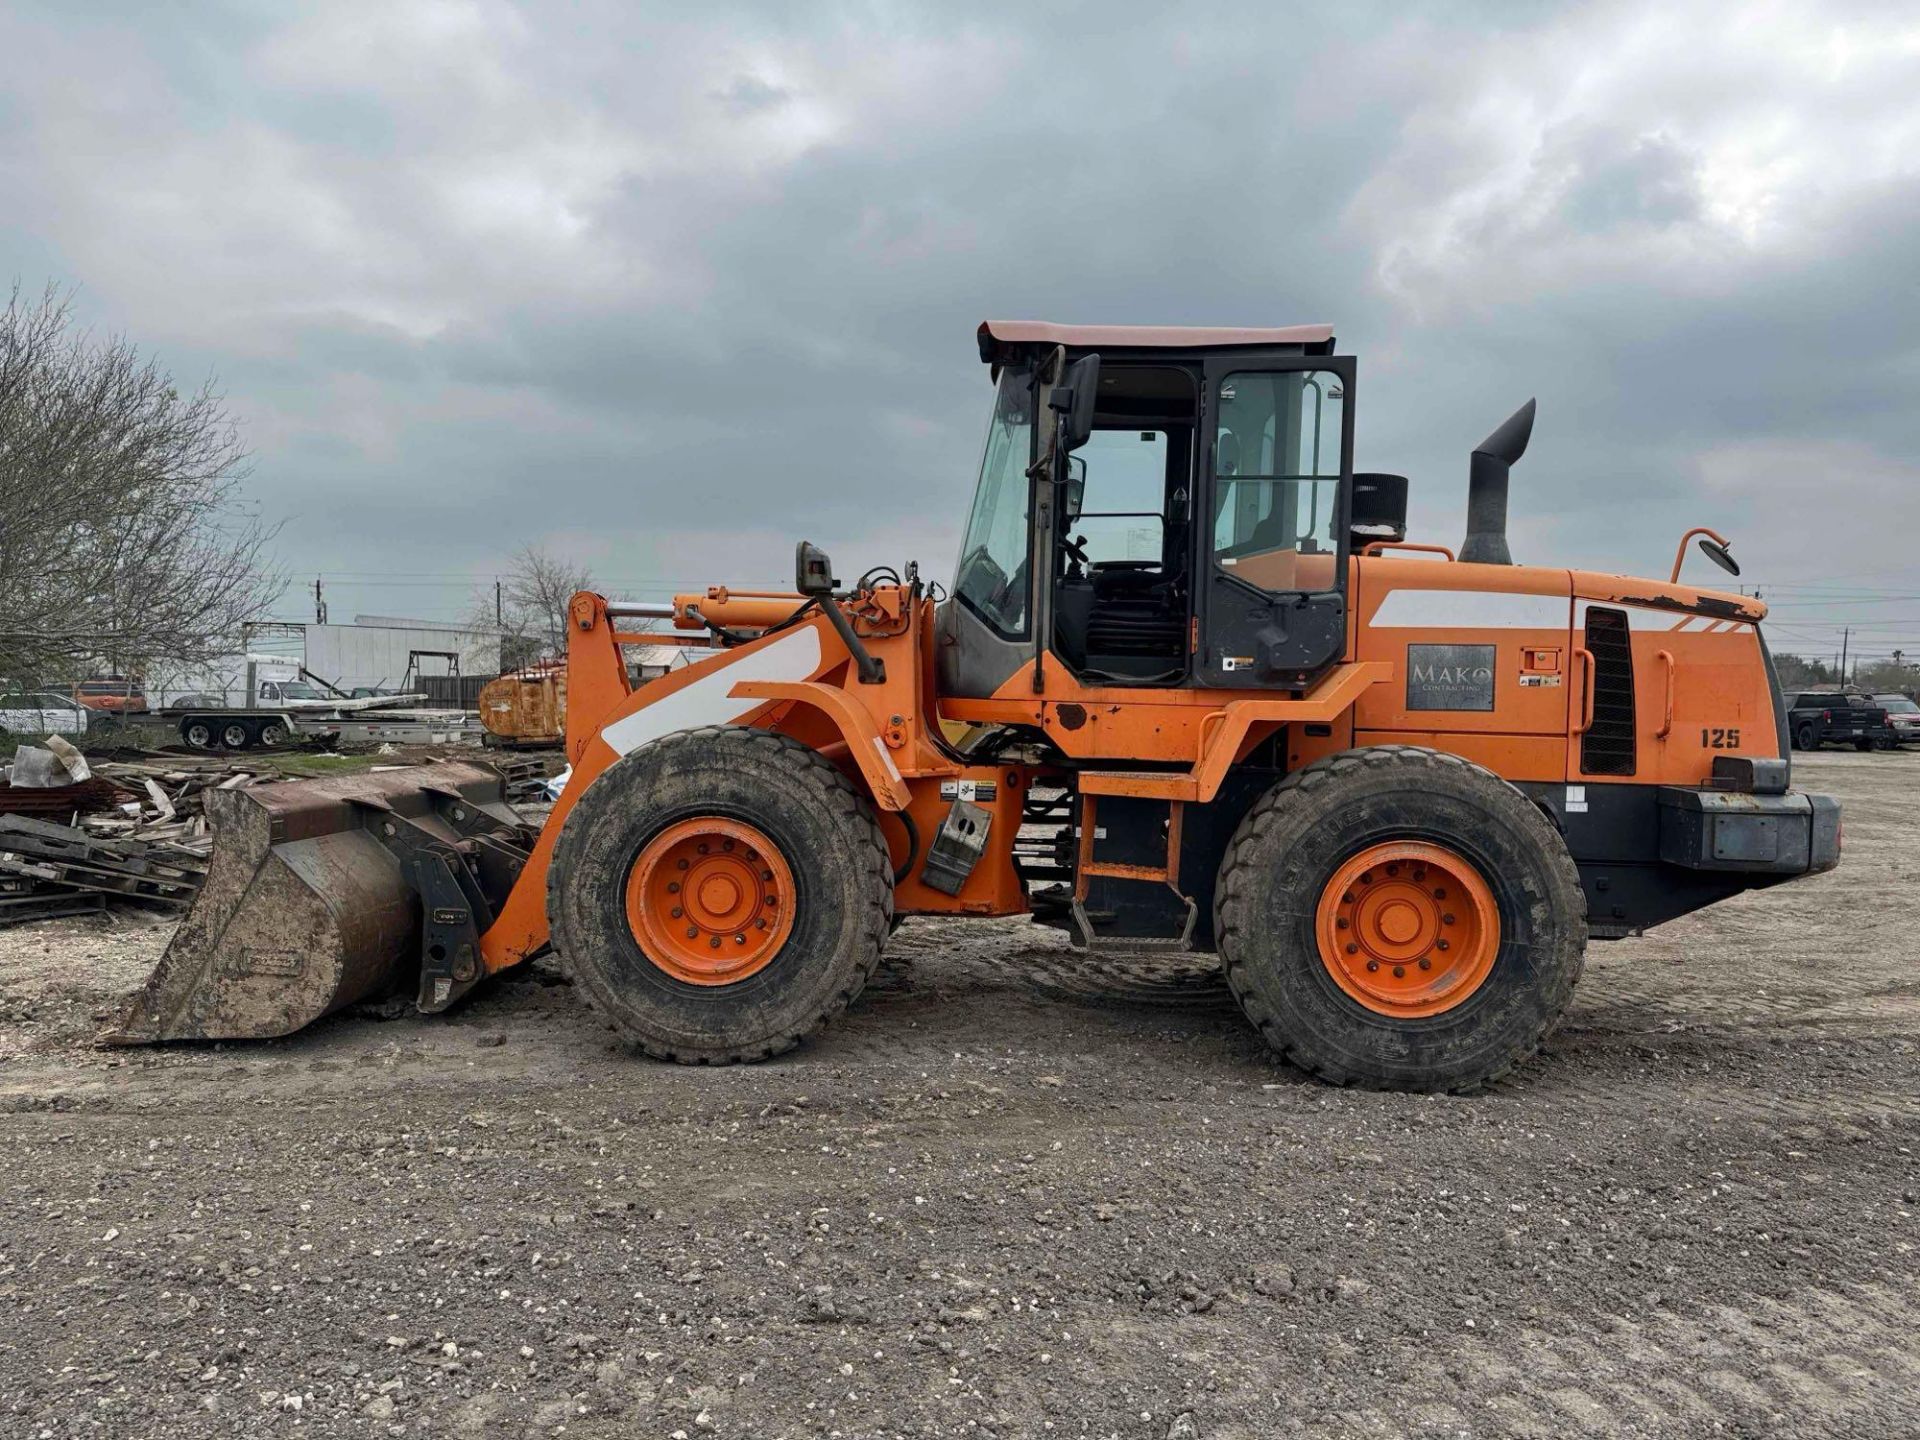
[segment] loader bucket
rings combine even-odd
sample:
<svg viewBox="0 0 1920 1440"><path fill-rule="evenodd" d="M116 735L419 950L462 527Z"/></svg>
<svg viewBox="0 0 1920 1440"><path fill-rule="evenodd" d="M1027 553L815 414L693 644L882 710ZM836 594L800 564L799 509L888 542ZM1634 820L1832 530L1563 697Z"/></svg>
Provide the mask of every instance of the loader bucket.
<svg viewBox="0 0 1920 1440"><path fill-rule="evenodd" d="M384 994L418 971L423 909L407 867L377 832L407 821L407 832L457 842L461 832L445 820L450 815L515 832L522 823L505 803L503 780L487 766L453 762L206 794L206 809L214 844L205 881L147 983L101 1043L130 1045L181 1039L230 1039L282 1037L356 1001Z"/></svg>

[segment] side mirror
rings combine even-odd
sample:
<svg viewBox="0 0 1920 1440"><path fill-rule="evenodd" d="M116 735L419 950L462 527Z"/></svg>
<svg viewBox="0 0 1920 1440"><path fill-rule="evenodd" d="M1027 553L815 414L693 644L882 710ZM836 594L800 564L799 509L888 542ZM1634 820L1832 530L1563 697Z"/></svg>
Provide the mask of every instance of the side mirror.
<svg viewBox="0 0 1920 1440"><path fill-rule="evenodd" d="M796 548L796 588L802 595L815 596L832 594L837 583L833 577L831 560L825 552L809 542L801 541Z"/></svg>
<svg viewBox="0 0 1920 1440"><path fill-rule="evenodd" d="M1062 502L1064 523L1069 526L1078 520L1082 512L1087 472L1086 462L1076 457L1070 457L1067 466L1068 473Z"/></svg>
<svg viewBox="0 0 1920 1440"><path fill-rule="evenodd" d="M1060 380L1050 391L1048 406L1058 417L1058 444L1064 453L1082 447L1091 436L1097 402L1101 361L1098 353L1080 357L1067 367Z"/></svg>
<svg viewBox="0 0 1920 1440"><path fill-rule="evenodd" d="M1739 565L1730 554L1730 547L1703 536L1698 542L1700 550L1718 566L1729 574L1737 577L1741 573Z"/></svg>

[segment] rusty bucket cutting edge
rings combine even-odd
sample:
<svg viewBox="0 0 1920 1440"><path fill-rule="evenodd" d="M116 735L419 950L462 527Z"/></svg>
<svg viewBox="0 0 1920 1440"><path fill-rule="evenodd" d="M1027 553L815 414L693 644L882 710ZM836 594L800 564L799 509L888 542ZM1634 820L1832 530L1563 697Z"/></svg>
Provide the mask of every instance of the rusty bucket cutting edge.
<svg viewBox="0 0 1920 1440"><path fill-rule="evenodd" d="M253 1039L286 1036L347 1005L391 991L419 969L421 903L401 862L367 826L368 817L388 812L437 830L431 797L453 795L507 827L518 826L498 774L481 764L447 763L209 793L205 803L214 845L205 881L147 982L100 1044L131 1045L186 1039Z"/></svg>

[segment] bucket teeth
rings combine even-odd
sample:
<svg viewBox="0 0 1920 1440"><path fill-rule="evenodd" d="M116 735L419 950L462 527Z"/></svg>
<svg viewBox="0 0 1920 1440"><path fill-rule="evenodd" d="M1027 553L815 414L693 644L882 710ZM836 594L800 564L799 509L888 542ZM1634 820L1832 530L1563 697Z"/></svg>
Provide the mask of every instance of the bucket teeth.
<svg viewBox="0 0 1920 1440"><path fill-rule="evenodd" d="M396 852L395 836L426 850L459 855L480 837L509 849L524 835L522 823L505 801L503 781L485 765L451 762L429 766L209 793L207 811L214 842L206 879L153 973L101 1043L123 1045L182 1039L266 1038L290 1034L347 1005L413 984L422 960L423 908L414 865ZM462 992L480 977L474 957L455 957L468 975Z"/></svg>

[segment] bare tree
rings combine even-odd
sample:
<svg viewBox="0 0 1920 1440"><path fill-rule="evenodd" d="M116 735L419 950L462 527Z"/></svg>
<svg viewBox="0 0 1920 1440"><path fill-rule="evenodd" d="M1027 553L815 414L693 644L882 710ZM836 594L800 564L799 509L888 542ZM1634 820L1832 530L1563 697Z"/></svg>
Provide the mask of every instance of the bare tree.
<svg viewBox="0 0 1920 1440"><path fill-rule="evenodd" d="M596 588L590 569L530 543L515 553L497 592L476 596L469 624L476 629L498 629L502 636L502 667L509 670L545 657L564 657L567 641L567 608L573 593Z"/></svg>
<svg viewBox="0 0 1920 1440"><path fill-rule="evenodd" d="M52 287L33 300L14 287L0 321L0 677L68 678L100 663L132 675L156 661L200 662L235 648L243 623L263 617L285 586L267 559L274 530L240 505L238 491L249 470L238 430L211 382L189 393L124 338L98 339L74 326L70 295Z"/></svg>
<svg viewBox="0 0 1920 1440"><path fill-rule="evenodd" d="M1920 679L1914 666L1895 659L1887 659L1859 665L1853 678L1862 689L1874 693L1909 693Z"/></svg>
<svg viewBox="0 0 1920 1440"><path fill-rule="evenodd" d="M1780 653L1773 656L1774 669L1783 691L1836 683L1839 677L1836 669L1822 660L1789 653Z"/></svg>

